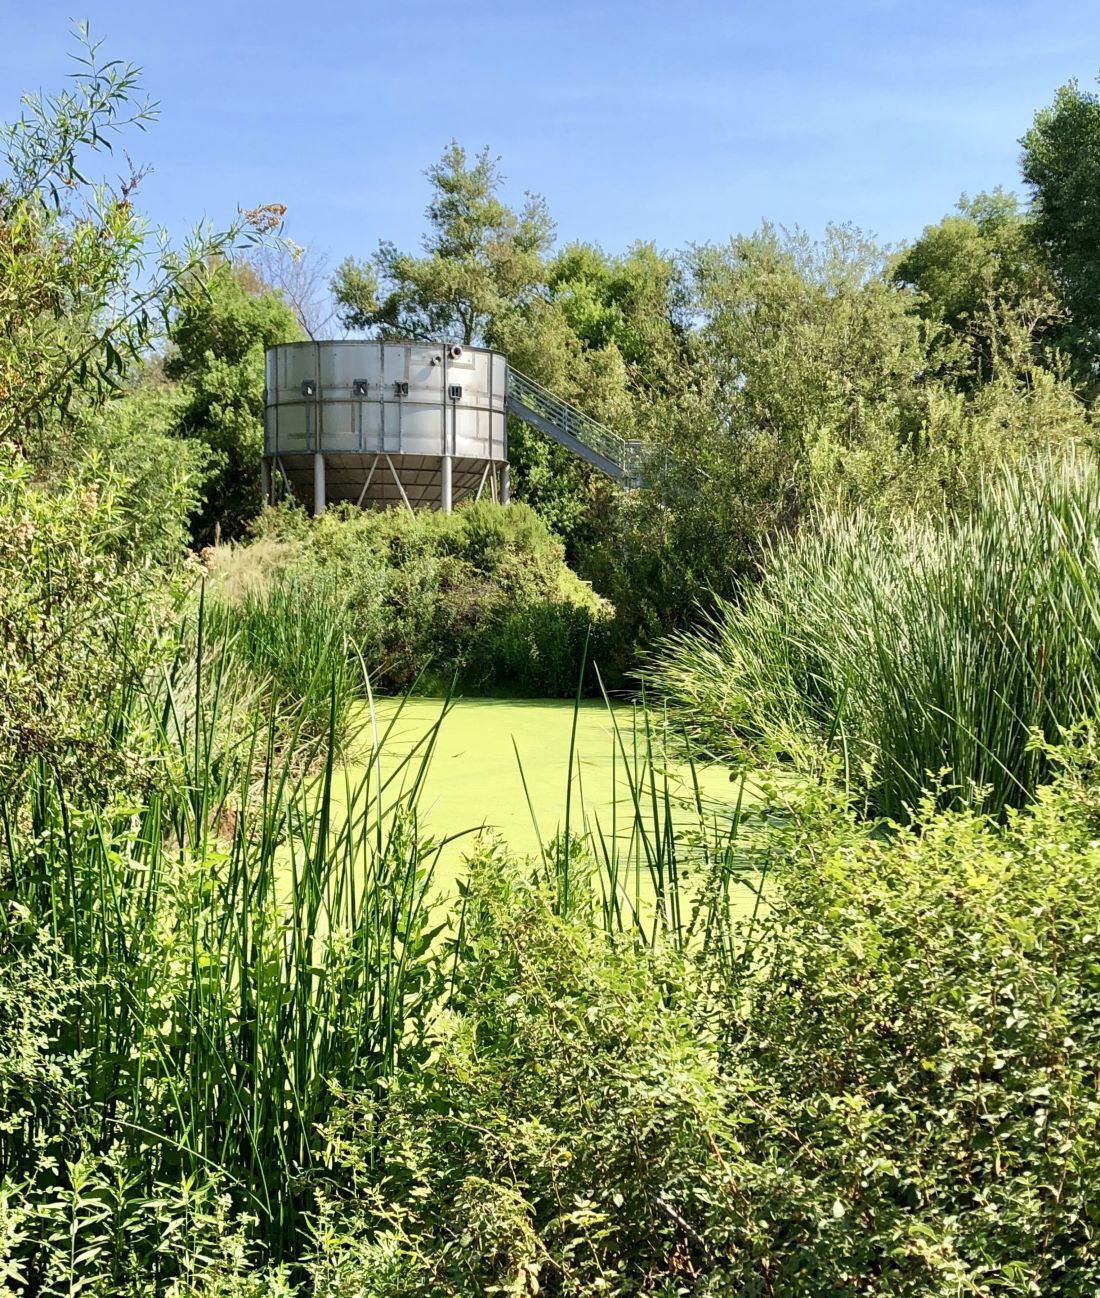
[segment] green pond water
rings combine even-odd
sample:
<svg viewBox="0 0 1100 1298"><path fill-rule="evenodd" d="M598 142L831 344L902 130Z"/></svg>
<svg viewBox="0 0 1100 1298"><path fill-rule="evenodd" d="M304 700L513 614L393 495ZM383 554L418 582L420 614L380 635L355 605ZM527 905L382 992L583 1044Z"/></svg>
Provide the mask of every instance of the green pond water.
<svg viewBox="0 0 1100 1298"><path fill-rule="evenodd" d="M436 838L462 835L443 849L436 871L441 890L448 891L481 831L493 831L520 856L537 857L543 845L565 826L567 791L571 831L591 834L628 869L644 860L631 784L641 793L642 819L652 840L654 827L670 818L678 836L728 825L741 789L724 766L692 767L678 759L665 759L660 720L650 717L648 743L642 711L629 704L583 701L575 711L574 701L461 698L452 702L445 715L439 699L378 698L356 712L357 744L369 748L373 734L385 735L380 763L383 776L396 769L438 722L439 730L418 807L422 827ZM655 811L651 799L655 790L659 801Z"/></svg>

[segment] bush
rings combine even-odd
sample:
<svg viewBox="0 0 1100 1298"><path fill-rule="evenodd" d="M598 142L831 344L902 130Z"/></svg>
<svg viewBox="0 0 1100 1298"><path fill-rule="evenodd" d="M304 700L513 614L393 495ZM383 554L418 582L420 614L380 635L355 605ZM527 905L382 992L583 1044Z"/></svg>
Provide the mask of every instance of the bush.
<svg viewBox="0 0 1100 1298"><path fill-rule="evenodd" d="M276 602L289 614L294 592L313 604L331 626L344 628L352 661L364 665L376 687L398 689L438 682L445 687L456 674L464 687L566 697L574 692L587 641L598 656L612 610L565 566L562 546L526 505L503 506L474 502L450 515L432 512L332 510L313 522L290 510L267 511L259 538L250 546L208 552L218 584L247 620L250 608L274 615ZM283 675L301 672L301 666L288 666Z"/></svg>
<svg viewBox="0 0 1100 1298"><path fill-rule="evenodd" d="M453 969L448 1013L437 1022L430 1070L404 1074L390 1094L385 1114L360 1103L349 1103L338 1146L350 1167L361 1167L365 1149L377 1150L378 1170L356 1207L332 1212L326 1247L315 1263L325 1292L335 1298L354 1295L607 1294L682 1292L698 1276L698 1258L681 1222L702 1231L724 1211L724 1174L712 1150L730 1147L736 1132L725 1110L713 1046L694 1034L691 973L673 954L644 956L610 939L585 916L557 916L549 895L520 881L512 868L490 849L473 862L463 910L462 938L447 962Z"/></svg>
<svg viewBox="0 0 1100 1298"><path fill-rule="evenodd" d="M865 790L872 810L906 820L932 784L940 806L979 802L996 812L1026 801L1049 771L1044 749L1031 742L1035 732L1056 743L1065 729L1100 712L1100 545L1092 522L1100 505L1100 470L1083 460L1000 477L986 484L973 514L951 525L908 517L883 526L864 517L820 520L815 530L770 550L761 583L739 605L720 601L710 631L685 633L662 642L652 656L647 672L699 741L719 752L753 758L792 757L815 765L826 751L836 755L852 788Z"/></svg>
<svg viewBox="0 0 1100 1298"><path fill-rule="evenodd" d="M905 1295L1094 1293L1100 1278L1097 1066L1100 983L1092 948L1100 918L1099 798L1095 786L1074 774L1042 792L1033 813L1011 813L1004 831L971 814L943 814L923 834L887 839L808 821L796 833L753 957L758 970L749 987L731 988L721 1032L722 1066L739 1119L737 1156L728 1162L740 1201L739 1274L746 1275L750 1255L769 1292Z"/></svg>
<svg viewBox="0 0 1100 1298"><path fill-rule="evenodd" d="M117 726L139 684L160 655L156 623L172 603L163 572L130 549L131 524L120 500L126 484L115 478L67 482L48 492L34 483L29 465L11 448L0 444L0 790L15 783L33 763L41 763L59 779L102 791L126 788L142 753L138 735L129 733L128 746L120 743Z"/></svg>
<svg viewBox="0 0 1100 1298"><path fill-rule="evenodd" d="M1100 795L1079 771L1071 771L1027 813L1012 812L1003 829L972 813L942 813L923 834L873 834L821 800L797 812L780 835L765 914L741 926L740 976L716 976L691 953L634 949L606 936L585 913L555 914L550 900L489 857L476 862L454 952L449 1012L436 1021L431 1067L398 1077L383 1108L350 1100L337 1147L360 1192L326 1202L314 1279L330 1297L482 1294L627 1295L870 1295L911 1298L983 1293L1092 1295L1100 1281L1097 1059L1100 1054L1100 981L1092 948L1100 920Z"/></svg>

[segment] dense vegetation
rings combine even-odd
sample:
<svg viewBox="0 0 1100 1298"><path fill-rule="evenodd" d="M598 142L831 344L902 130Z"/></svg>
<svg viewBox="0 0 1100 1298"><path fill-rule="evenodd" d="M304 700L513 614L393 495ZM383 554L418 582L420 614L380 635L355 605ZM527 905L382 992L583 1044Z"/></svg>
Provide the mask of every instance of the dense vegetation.
<svg viewBox="0 0 1100 1298"><path fill-rule="evenodd" d="M279 682L300 698L305 692L303 677L327 658L360 665L378 688L448 688L456 675L462 688L569 697L575 692L586 645L600 657L613 611L565 565L562 544L527 505L503 508L487 502L471 504L450 515L434 512L332 510L313 521L296 512L269 511L259 536L248 547L213 550L206 554L217 594L234 609L243 645L257 663L277 675L288 668L295 678ZM302 614L301 628L323 627L327 646L290 645L296 609Z"/></svg>
<svg viewBox="0 0 1100 1298"><path fill-rule="evenodd" d="M651 676L696 740L727 757L793 758L809 768L840 761L847 785L878 813L903 821L912 817L931 783L941 805L983 805L993 813L1028 802L1050 769L1040 740L1056 744L1066 728L1094 719L1100 710L1100 551L1093 522L1100 507L1100 475L1091 459L986 480L973 510L950 529L911 515L884 526L863 515L821 518L813 529L770 552L760 581L740 603L718 602L710 628L682 633L655 647Z"/></svg>
<svg viewBox="0 0 1100 1298"><path fill-rule="evenodd" d="M1092 1295L1100 1282L1096 934L1100 919L1094 419L1098 98L1069 85L1023 141L1029 208L1002 193L975 197L893 257L842 227L819 244L772 228L682 255L555 245L544 203L508 210L493 159L452 146L432 170L427 250L343 263L333 289L347 324L373 332L484 341L650 449L642 489L619 494L531 433L513 438L522 506L477 505L446 515L260 512L256 479L263 345L313 327L272 236L283 212L261 208L177 251L140 221L140 174L98 185L104 146L149 118L133 71L85 44L68 91L27 102L0 144L0 1277L15 1294L412 1298L416 1295ZM632 666L655 681L687 744L753 767L760 798L677 832L657 746L624 771L645 878L627 879L613 843L564 828L534 862L480 841L454 912L440 915L431 878L438 851L418 812L435 733L400 761L348 730L352 699L378 685L570 693Z"/></svg>

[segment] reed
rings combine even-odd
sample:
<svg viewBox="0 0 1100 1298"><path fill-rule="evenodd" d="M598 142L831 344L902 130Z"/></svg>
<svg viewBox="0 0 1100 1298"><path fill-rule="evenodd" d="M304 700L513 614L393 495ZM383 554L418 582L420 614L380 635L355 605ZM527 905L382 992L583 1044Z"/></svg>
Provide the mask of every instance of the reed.
<svg viewBox="0 0 1100 1298"><path fill-rule="evenodd" d="M162 765L142 801L92 806L71 793L44 761L33 767L19 788L0 795L6 903L0 919L0 949L18 953L30 933L47 932L57 982L72 989L51 1054L82 1072L83 1113L69 1125L33 1103L0 1128L0 1169L16 1185L40 1176L44 1156L66 1159L109 1153L125 1165L132 1195L147 1205L157 1188L216 1176L277 1256L301 1249L316 1178L330 1163L325 1124L341 1092L380 1098L395 1069L415 1052L433 1002L434 959L428 905L438 845L420 834L416 805L436 734L434 728L409 756L384 769L385 735L379 736L353 779L336 764L341 680L330 680L326 731L313 738L275 706L242 728L226 727L225 714L252 697L227 627L214 631L200 607L189 658L167 661L161 678L128 695L129 712L109 724L155 731Z"/></svg>
<svg viewBox="0 0 1100 1298"><path fill-rule="evenodd" d="M994 814L1026 802L1049 773L1045 747L1035 739L1058 743L1069 728L1096 715L1100 702L1100 544L1094 523L1100 503L1100 471L1083 460L1039 465L988 481L971 516L945 526L914 516L885 527L867 518L822 519L815 529L770 551L761 583L738 604L718 600L708 628L667 639L651 657L646 675L703 749L750 759L781 758L816 767L829 760L871 812L907 822L921 806L981 805Z"/></svg>

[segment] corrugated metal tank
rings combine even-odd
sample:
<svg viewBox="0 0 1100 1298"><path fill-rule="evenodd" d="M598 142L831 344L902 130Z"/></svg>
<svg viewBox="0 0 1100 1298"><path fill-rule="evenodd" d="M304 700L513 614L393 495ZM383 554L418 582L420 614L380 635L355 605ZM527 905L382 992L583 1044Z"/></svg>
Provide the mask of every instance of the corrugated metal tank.
<svg viewBox="0 0 1100 1298"><path fill-rule="evenodd" d="M264 493L269 501L284 491L317 513L328 503L351 501L362 505L448 508L469 496L507 497L506 357L492 351L455 345L358 341L289 343L267 349L265 367Z"/></svg>

